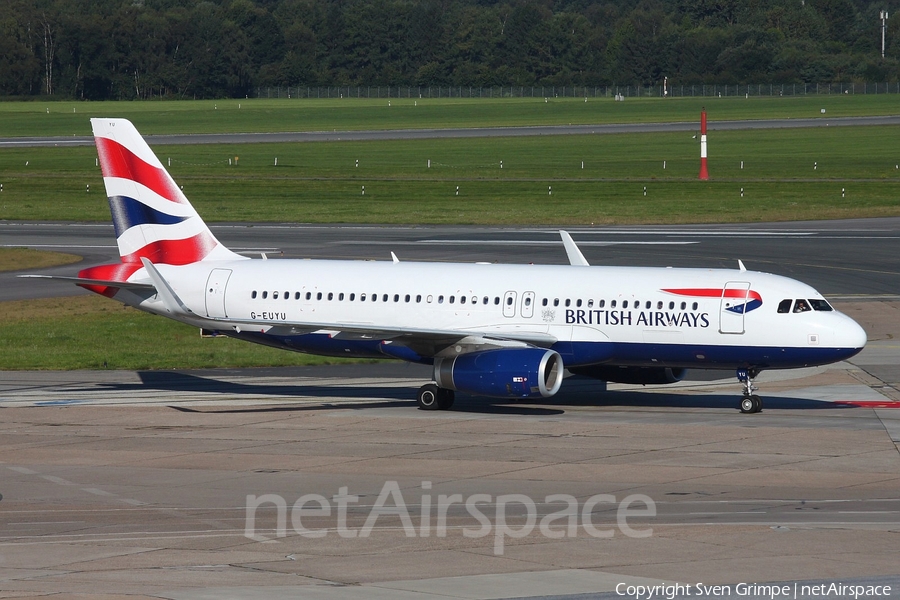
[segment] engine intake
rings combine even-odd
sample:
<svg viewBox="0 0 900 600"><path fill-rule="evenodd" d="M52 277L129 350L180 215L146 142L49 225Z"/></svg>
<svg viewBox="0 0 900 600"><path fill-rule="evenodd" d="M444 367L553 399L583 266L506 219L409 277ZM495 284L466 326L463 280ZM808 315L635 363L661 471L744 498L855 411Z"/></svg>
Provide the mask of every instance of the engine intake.
<svg viewBox="0 0 900 600"><path fill-rule="evenodd" d="M451 358L436 358L434 364L434 379L439 387L483 396L502 397L551 397L558 391L562 383L564 368L561 356L555 351L536 348L505 348L459 355Z"/></svg>
<svg viewBox="0 0 900 600"><path fill-rule="evenodd" d="M569 371L574 374L581 375L609 382L631 384L671 384L682 380L686 373L686 369L682 368L652 367L645 367L597 365L582 367L570 367Z"/></svg>

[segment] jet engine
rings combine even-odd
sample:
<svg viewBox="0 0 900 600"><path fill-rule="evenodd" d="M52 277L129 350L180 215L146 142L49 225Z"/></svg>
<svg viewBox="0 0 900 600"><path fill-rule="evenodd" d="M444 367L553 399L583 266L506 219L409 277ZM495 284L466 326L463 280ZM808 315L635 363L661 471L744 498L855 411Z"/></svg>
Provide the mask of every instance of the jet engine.
<svg viewBox="0 0 900 600"><path fill-rule="evenodd" d="M563 379L564 368L561 356L556 351L537 348L504 348L458 355L451 358L436 358L434 362L434 380L440 388L455 390L477 395L496 397L551 397L558 391Z"/></svg>
<svg viewBox="0 0 900 600"><path fill-rule="evenodd" d="M581 367L570 367L569 370L572 374L581 375L609 382L632 384L669 384L683 380L687 370L683 368L651 367L644 367L605 365L592 365Z"/></svg>

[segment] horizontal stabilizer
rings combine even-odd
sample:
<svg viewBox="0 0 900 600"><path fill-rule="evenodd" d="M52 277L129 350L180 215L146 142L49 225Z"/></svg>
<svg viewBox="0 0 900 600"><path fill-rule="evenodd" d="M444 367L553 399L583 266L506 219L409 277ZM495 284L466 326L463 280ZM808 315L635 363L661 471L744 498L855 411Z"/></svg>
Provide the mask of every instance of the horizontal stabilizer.
<svg viewBox="0 0 900 600"><path fill-rule="evenodd" d="M120 281L62 276L40 275L20 275L17 277L24 278L48 279L66 281L82 286L87 286L89 285L125 289L156 292L156 289L152 283L146 282L136 282Z"/></svg>

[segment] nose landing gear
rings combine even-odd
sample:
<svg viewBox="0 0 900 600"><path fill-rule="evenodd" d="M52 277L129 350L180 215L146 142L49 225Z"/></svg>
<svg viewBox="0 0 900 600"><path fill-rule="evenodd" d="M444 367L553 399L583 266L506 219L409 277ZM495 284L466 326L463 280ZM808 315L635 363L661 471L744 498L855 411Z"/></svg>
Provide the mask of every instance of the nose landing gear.
<svg viewBox="0 0 900 600"><path fill-rule="evenodd" d="M743 396L740 403L740 409L742 413L756 413L761 411L763 406L761 397L753 393L759 388L752 382L759 375L759 369L755 368L738 369L736 374L738 379L744 386Z"/></svg>

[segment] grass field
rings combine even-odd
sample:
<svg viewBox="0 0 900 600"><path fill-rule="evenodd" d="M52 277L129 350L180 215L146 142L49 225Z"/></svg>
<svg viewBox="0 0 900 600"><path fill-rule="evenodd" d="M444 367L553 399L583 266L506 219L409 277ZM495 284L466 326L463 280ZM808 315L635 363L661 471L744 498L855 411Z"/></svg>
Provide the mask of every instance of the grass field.
<svg viewBox="0 0 900 600"><path fill-rule="evenodd" d="M223 337L201 338L197 329L126 307L114 301L93 294L72 297L0 303L0 370L75 369L125 369L129 370L187 368L282 366L313 364L336 364L349 361L338 358L329 358L282 351Z"/></svg>
<svg viewBox="0 0 900 600"><path fill-rule="evenodd" d="M630 98L621 103L608 98L584 99L570 98L528 98L458 99L368 99L320 100L303 99L287 100L152 101L134 102L0 102L0 137L21 136L90 136L89 117L128 117L144 134L397 129L648 122L698 121L701 108L707 107L711 121L775 118L824 118L847 116L898 114L899 94L875 95L816 95L785 97L669 98Z"/></svg>
<svg viewBox="0 0 900 600"><path fill-rule="evenodd" d="M580 224L767 221L900 215L900 127L842 127L716 132L709 141L711 182L697 182L699 146L692 133L641 134L280 144L161 146L154 149L207 221L357 222L361 223ZM0 156L3 190L0 194L0 219L77 220L107 221L109 214L93 147L2 150Z"/></svg>
<svg viewBox="0 0 900 600"><path fill-rule="evenodd" d="M76 255L63 253L36 250L25 248L0 248L0 272L28 269L38 269L80 262L82 258Z"/></svg>

